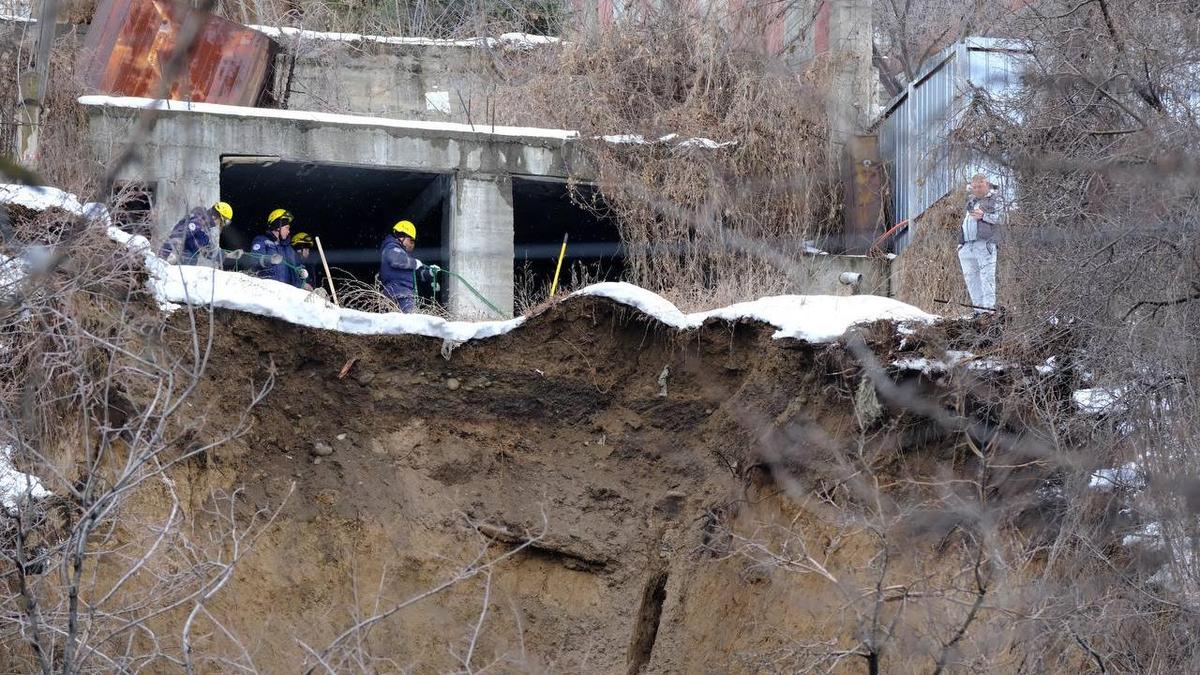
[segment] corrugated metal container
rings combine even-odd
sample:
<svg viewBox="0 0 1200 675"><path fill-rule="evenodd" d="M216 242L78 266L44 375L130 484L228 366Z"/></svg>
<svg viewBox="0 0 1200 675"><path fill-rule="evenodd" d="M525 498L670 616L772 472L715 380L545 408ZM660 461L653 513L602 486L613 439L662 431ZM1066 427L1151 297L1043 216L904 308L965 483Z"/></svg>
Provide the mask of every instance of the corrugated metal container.
<svg viewBox="0 0 1200 675"><path fill-rule="evenodd" d="M972 86L982 88L994 96L1019 85L1019 61L1024 49L1010 41L974 38L949 47L937 55L907 87L885 107L879 126L881 156L888 167L894 219L913 222L931 206L967 180L968 174L981 170L1003 183L1004 169L967 154L950 142L950 136L963 109L963 98ZM897 253L906 246L912 226L893 243Z"/></svg>
<svg viewBox="0 0 1200 675"><path fill-rule="evenodd" d="M191 10L187 5L167 0L103 0L96 10L95 18L87 34L80 64L87 84L99 92L130 96L157 96L163 67L175 49L184 23ZM196 40L184 74L170 87L169 99L248 106L259 104L266 94L276 49L275 44L264 34L219 17L209 16Z"/></svg>

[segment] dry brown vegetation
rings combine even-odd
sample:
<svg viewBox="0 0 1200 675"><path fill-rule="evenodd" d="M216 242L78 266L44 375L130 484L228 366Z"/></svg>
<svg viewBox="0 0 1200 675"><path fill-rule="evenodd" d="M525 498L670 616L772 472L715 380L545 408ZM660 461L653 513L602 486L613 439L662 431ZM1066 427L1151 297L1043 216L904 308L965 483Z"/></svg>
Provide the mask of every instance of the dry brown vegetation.
<svg viewBox="0 0 1200 675"><path fill-rule="evenodd" d="M352 338L228 312L182 310L167 320L147 293L137 255L106 240L99 223L51 214L6 228L3 253L29 261L31 274L1 287L0 433L21 469L37 474L58 496L4 511L3 665L17 672L236 671L549 670L865 672L1195 672L1200 464L1196 455L1197 289L1197 12L1190 3L1043 3L990 24L1031 42L1036 58L1020 96L1003 102L979 94L963 124L962 143L1014 167L1019 198L1002 250L1002 316L947 322L900 334L888 322L866 327L827 347L771 341L768 327L713 324L684 335L594 298L540 308L520 333L460 347L410 337ZM636 278L693 306L788 289L789 248L837 220L820 105L821 77L794 79L702 21L649 12L621 32L580 38L505 81L526 114L582 128L609 207L622 218ZM919 305L956 297L956 196L922 221L897 269ZM66 151L81 131L69 105L52 106L47 175L80 192L105 181ZM738 145L716 150L606 144L591 135L704 136ZM1083 414L1073 391L1104 387L1114 402ZM922 25L910 43L943 39L932 17L896 13ZM1138 464L1100 481L1093 470Z"/></svg>
<svg viewBox="0 0 1200 675"><path fill-rule="evenodd" d="M666 294L686 307L710 307L748 297L792 290L791 267L802 266L802 245L835 229L840 218L836 163L829 142L824 110L824 79L818 66L798 76L759 48L756 41L729 27L718 14L698 15L667 3L664 9L647 9L629 14L619 30L571 34L564 46L521 57L520 68L507 71L507 80L499 85L496 118L508 122L578 129L585 140L587 160L603 196L602 204L577 195L582 205L612 214L620 225L629 281ZM687 139L708 139L724 148L687 147ZM628 142L630 136L645 139L647 143Z"/></svg>

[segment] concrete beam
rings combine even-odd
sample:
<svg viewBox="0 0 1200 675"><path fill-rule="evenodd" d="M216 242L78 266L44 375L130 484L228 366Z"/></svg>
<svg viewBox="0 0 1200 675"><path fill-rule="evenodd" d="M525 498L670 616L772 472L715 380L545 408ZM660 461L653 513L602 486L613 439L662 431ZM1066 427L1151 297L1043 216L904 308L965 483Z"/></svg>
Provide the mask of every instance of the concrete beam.
<svg viewBox="0 0 1200 675"><path fill-rule="evenodd" d="M507 317L512 315L514 304L514 259L515 255L512 183L508 176L460 175L455 180L454 188L451 192L449 214L443 236L448 252L448 268L465 279ZM497 318L494 311L478 298L460 281L451 277L448 284L450 312L457 318Z"/></svg>
<svg viewBox="0 0 1200 675"><path fill-rule="evenodd" d="M435 178L408 206L405 211L405 218L421 227L429 213L440 203L447 198L453 187L452 175L444 174Z"/></svg>
<svg viewBox="0 0 1200 675"><path fill-rule="evenodd" d="M566 177L588 180L591 174L580 148L573 141L576 132L565 131L431 123L202 104L173 104L161 112L152 135L140 142L140 161L127 167L119 178L156 183L160 232L164 232L193 206L217 199L222 155L265 155L292 161L393 168L440 173ZM94 159L107 165L122 149L136 123L143 99L81 98L89 116L89 133Z"/></svg>

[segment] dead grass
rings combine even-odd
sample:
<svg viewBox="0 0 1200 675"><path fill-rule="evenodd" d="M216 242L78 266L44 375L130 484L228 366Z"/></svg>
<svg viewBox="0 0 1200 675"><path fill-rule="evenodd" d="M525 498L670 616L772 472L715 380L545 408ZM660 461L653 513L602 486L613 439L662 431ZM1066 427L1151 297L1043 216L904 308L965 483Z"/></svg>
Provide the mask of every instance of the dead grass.
<svg viewBox="0 0 1200 675"><path fill-rule="evenodd" d="M913 226L911 243L893 262L893 280L897 299L930 312L942 314L965 313L966 309L934 300L947 300L952 303L970 303L957 254L958 227L961 222L963 193L955 192L942 199L923 215Z"/></svg>
<svg viewBox="0 0 1200 675"><path fill-rule="evenodd" d="M514 314L529 316L539 313L572 293L585 287L606 280L606 276L598 263L590 265L577 261L564 270L554 297L550 296L552 282L536 277L531 265L527 262L517 274L514 297Z"/></svg>
<svg viewBox="0 0 1200 675"><path fill-rule="evenodd" d="M640 10L624 18L621 30L574 35L563 46L526 57L498 100L497 116L505 122L579 129L604 203L590 203L584 195L574 195L586 207L607 211L616 219L627 254L627 280L659 292L671 291L680 297L709 295L723 288L754 288L764 276L783 275L792 261L761 255L754 244L769 241L804 241L836 227L839 213L836 161L830 155L824 109L824 78L819 68L799 76L731 31L714 17L668 8ZM676 133L673 141L653 144L606 143L600 136L634 134L653 140ZM718 149L679 147L679 140L701 138L734 144Z"/></svg>
<svg viewBox="0 0 1200 675"><path fill-rule="evenodd" d="M345 308L374 313L392 313L401 311L399 305L386 294L381 283L375 278L370 283L356 278L341 268L332 268L333 278L340 305ZM418 296L414 313L429 315L448 319L452 317L447 308L428 298Z"/></svg>

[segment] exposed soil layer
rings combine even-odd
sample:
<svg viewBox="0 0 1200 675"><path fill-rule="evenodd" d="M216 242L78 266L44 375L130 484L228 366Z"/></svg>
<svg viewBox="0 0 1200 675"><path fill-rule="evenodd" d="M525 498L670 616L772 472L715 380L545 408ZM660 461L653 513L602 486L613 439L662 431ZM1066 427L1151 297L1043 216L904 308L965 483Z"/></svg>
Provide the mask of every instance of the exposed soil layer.
<svg viewBox="0 0 1200 675"><path fill-rule="evenodd" d="M308 329L237 312L217 312L211 363L196 400L207 402L205 434L221 433L244 411L252 389L273 378L273 389L249 415L249 429L189 472L197 496L207 487L244 485L245 512L282 507L277 520L211 607L239 635L258 668L271 672L296 672L309 645L318 651L355 621L443 583L483 550L496 557L536 537L536 542L494 569L405 608L373 628L365 645L380 671L440 672L495 663L500 670L619 672L716 672L757 669L791 644L854 632L830 618L842 591L817 574L792 575L732 554L735 534L803 527L806 537L832 542L818 508L782 498L770 480L773 461L803 462L857 436L854 409L859 375L847 369L844 347L774 341L767 325L714 323L683 334L606 299L580 298L560 304L506 336L455 346L413 336L361 337ZM848 536L822 553L830 569L851 569L865 562L865 549ZM904 445L900 436L881 434L874 443ZM947 444L942 438L923 438L926 450Z"/></svg>

